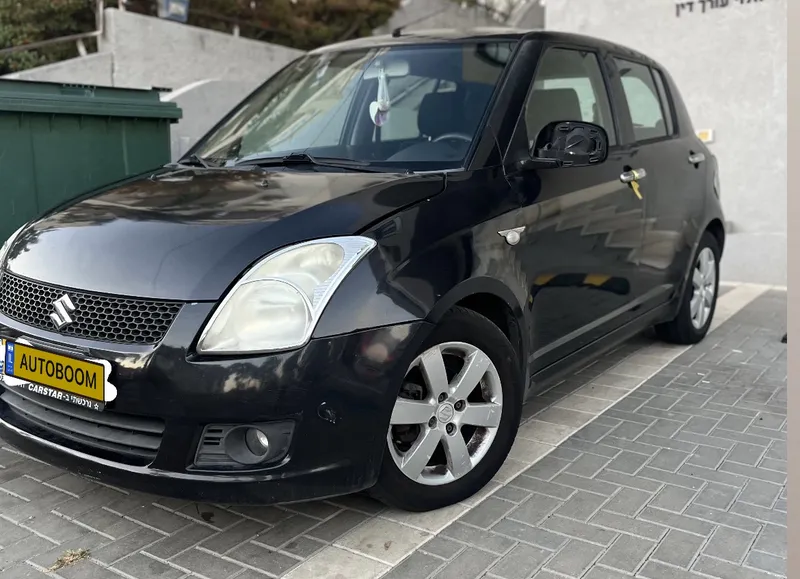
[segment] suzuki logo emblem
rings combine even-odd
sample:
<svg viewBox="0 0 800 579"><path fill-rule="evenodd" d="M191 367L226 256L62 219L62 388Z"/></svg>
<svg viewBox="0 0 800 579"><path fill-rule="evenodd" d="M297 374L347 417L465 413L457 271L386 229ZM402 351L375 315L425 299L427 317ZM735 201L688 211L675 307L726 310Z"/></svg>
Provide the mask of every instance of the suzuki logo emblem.
<svg viewBox="0 0 800 579"><path fill-rule="evenodd" d="M55 327L59 330L73 323L74 321L71 314L75 311L76 307L69 296L65 294L53 302L54 312L49 316Z"/></svg>

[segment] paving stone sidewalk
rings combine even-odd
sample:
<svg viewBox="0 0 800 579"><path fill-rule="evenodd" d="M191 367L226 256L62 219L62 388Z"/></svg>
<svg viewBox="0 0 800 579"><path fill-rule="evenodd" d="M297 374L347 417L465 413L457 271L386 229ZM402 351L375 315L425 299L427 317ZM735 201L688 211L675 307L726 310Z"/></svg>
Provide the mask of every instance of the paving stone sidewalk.
<svg viewBox="0 0 800 579"><path fill-rule="evenodd" d="M779 342L785 330L786 292L767 292L717 329L705 342L690 349L548 455L446 529L386 577L427 577L464 579L482 576L510 579L556 579L561 578L604 579L642 578L653 579L765 579L786 576L786 479L787 461L786 430L787 399L786 346Z"/></svg>
<svg viewBox="0 0 800 579"><path fill-rule="evenodd" d="M786 346L779 341L785 331L786 292L767 291L723 323L701 344L687 350L663 368L652 339L644 337L628 342L525 406L526 421L510 458L493 483L468 502L425 515L394 512L362 496L278 507L250 508L203 505L110 489L0 447L0 578L60 578L262 579L266 577L360 579L374 578L631 579L765 579L786 576ZM52 566L68 550L87 550L87 558L57 570Z"/></svg>

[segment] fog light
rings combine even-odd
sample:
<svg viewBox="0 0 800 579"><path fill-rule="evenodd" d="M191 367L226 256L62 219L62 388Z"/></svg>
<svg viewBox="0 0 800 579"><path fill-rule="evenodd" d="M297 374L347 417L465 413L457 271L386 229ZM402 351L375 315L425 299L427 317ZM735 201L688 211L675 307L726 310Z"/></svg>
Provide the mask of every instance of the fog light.
<svg viewBox="0 0 800 579"><path fill-rule="evenodd" d="M212 424L205 427L197 447L193 468L204 470L246 470L254 467L258 468L275 463L286 457L290 446L295 425L294 421L263 422L246 424Z"/></svg>
<svg viewBox="0 0 800 579"><path fill-rule="evenodd" d="M245 435L245 443L249 451L255 455L261 457L266 455L269 450L269 440L266 434L257 428L249 428Z"/></svg>

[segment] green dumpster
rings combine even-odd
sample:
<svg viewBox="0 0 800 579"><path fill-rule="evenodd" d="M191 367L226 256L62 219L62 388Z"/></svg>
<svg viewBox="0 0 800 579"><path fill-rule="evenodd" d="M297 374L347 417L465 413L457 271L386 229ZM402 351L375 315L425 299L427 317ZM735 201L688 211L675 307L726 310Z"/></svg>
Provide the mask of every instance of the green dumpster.
<svg viewBox="0 0 800 579"><path fill-rule="evenodd" d="M159 90L141 90L0 79L0 243L25 222L67 201L99 187L152 170L170 162L170 124L181 119L181 111L175 103L161 102Z"/></svg>

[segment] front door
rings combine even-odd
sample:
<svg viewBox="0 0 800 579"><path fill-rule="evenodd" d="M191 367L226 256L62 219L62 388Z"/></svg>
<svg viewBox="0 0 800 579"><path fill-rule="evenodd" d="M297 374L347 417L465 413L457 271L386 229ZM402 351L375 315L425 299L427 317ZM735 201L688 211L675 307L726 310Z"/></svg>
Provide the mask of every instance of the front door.
<svg viewBox="0 0 800 579"><path fill-rule="evenodd" d="M553 45L543 50L518 129L525 128L530 143L545 125L554 121L581 120L595 123L605 128L609 137L609 157L605 163L591 167L547 169L520 174L511 182L521 200L521 222L525 228L520 245L525 277L530 291L528 303L531 313L532 372L537 372L630 321L643 295L637 260L642 241L643 223L643 204L637 193L637 184L625 183L620 177L634 169L630 150L620 146L600 57L592 50Z"/></svg>

